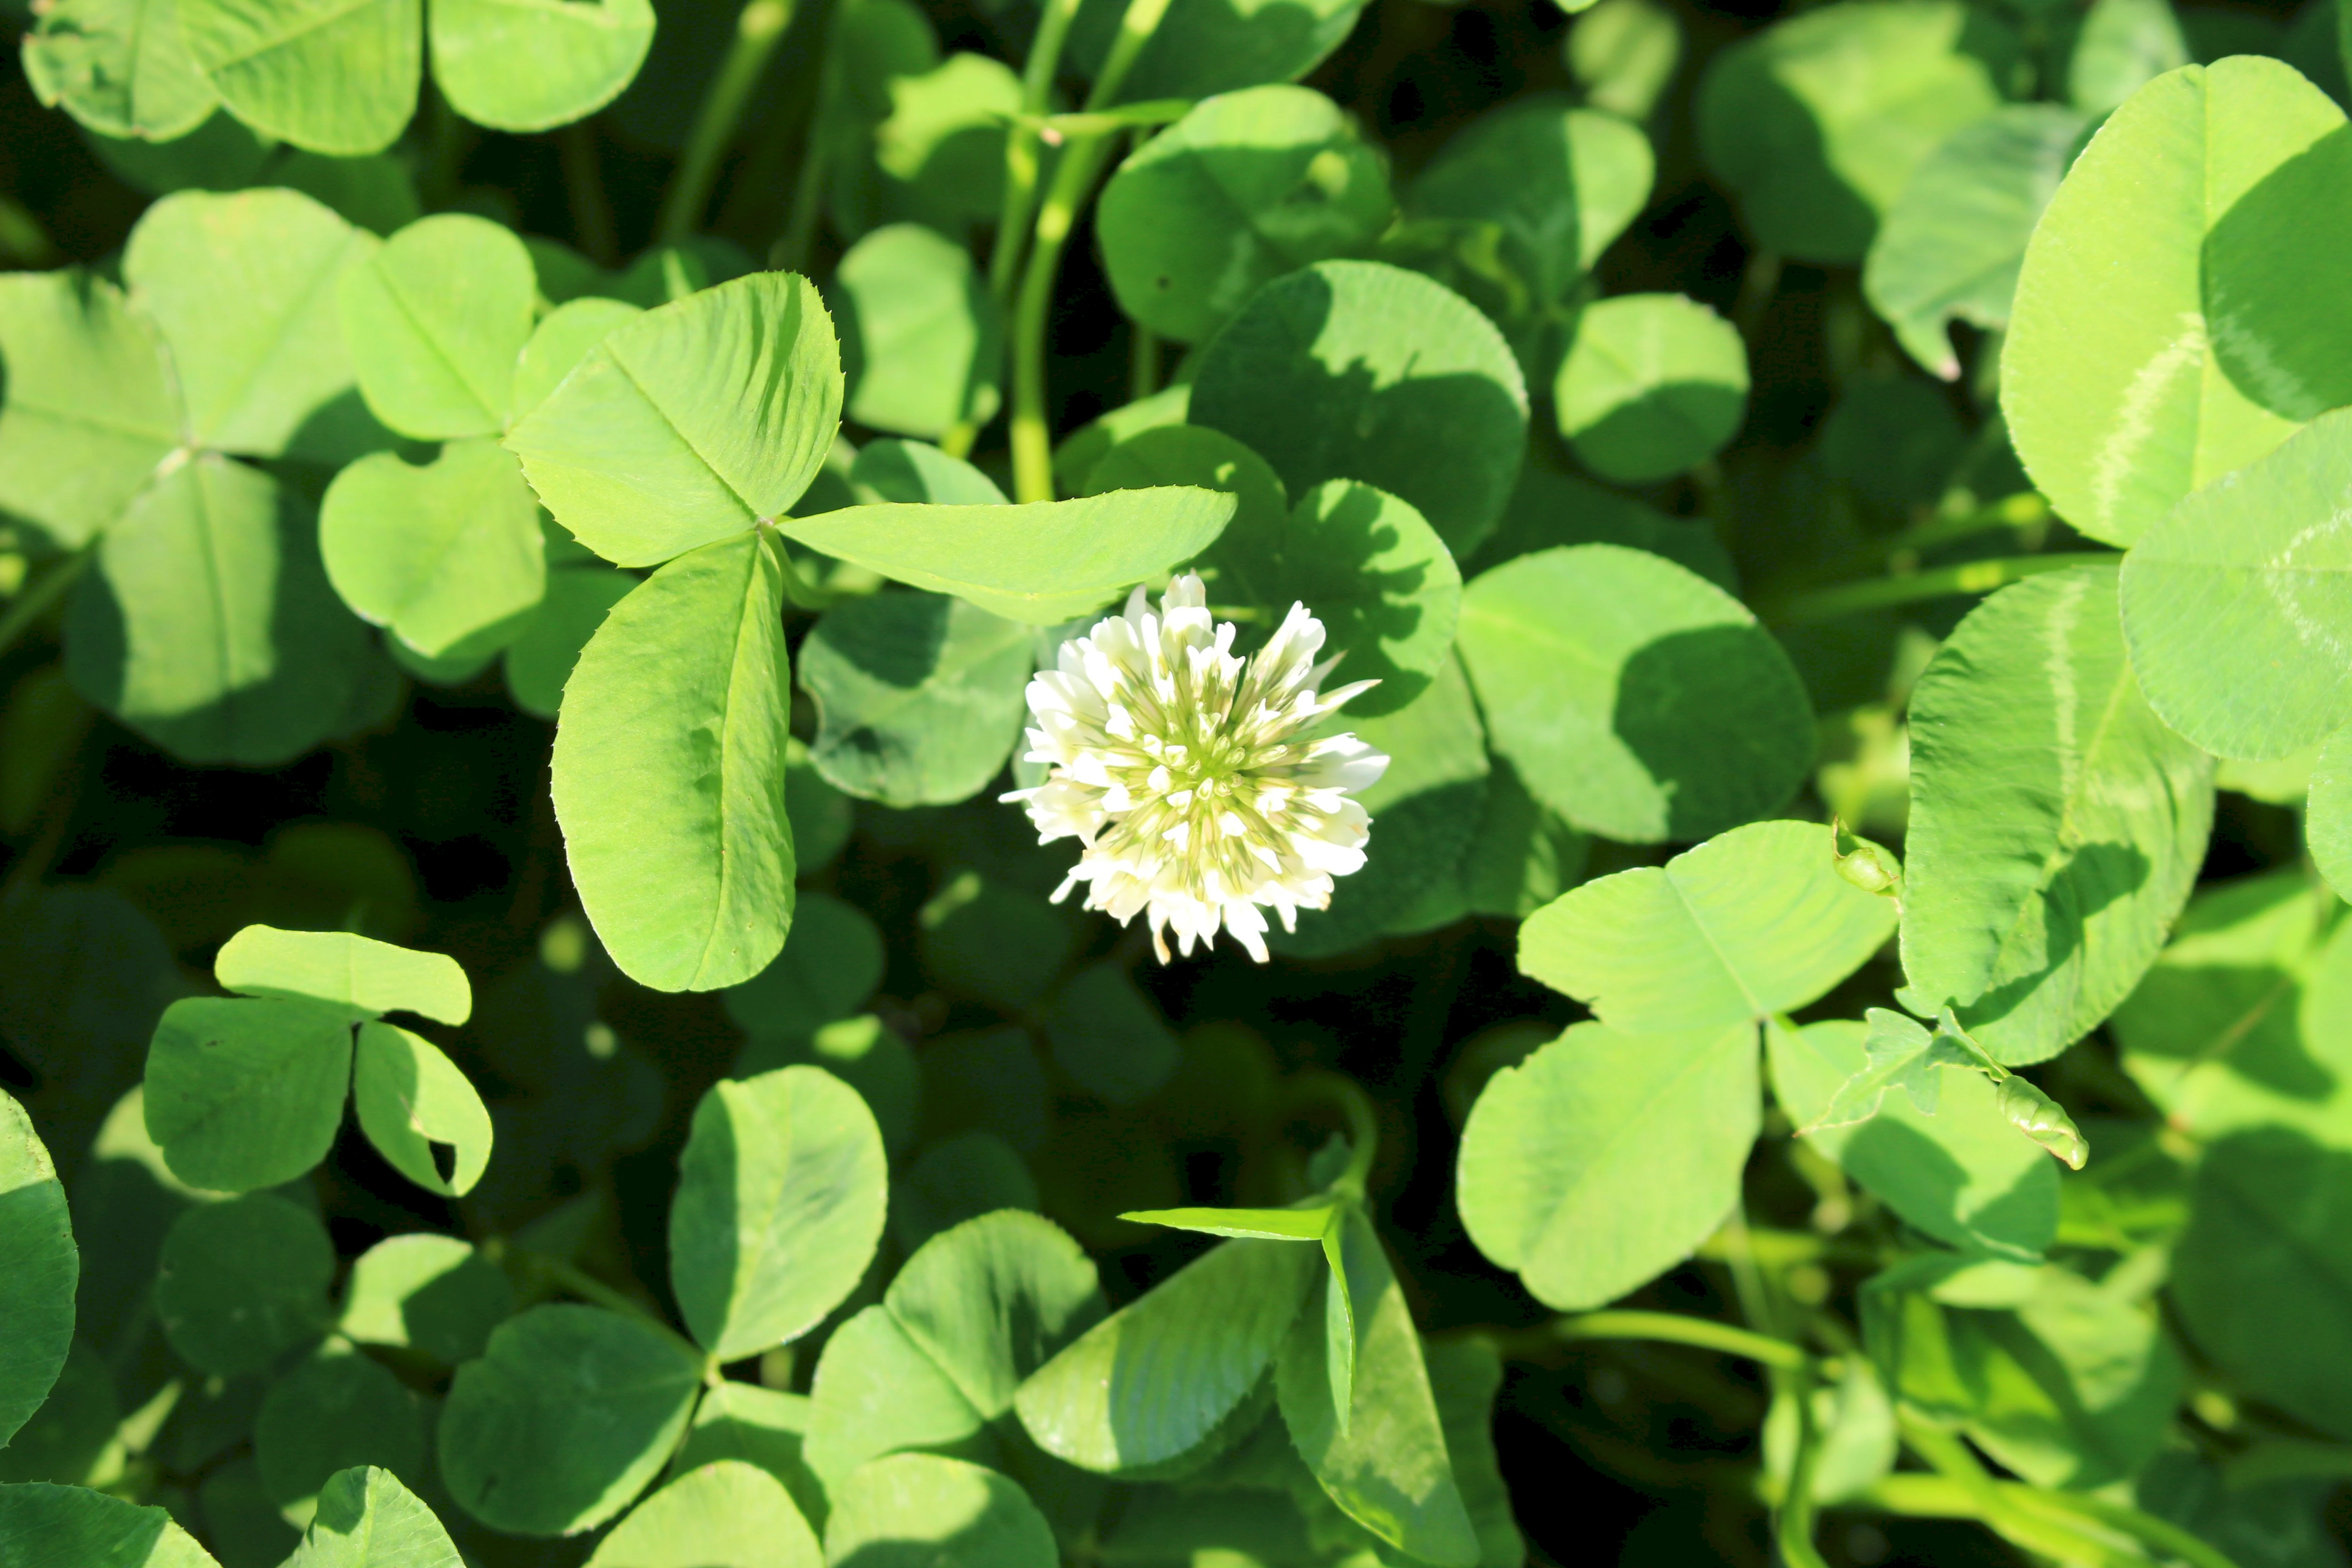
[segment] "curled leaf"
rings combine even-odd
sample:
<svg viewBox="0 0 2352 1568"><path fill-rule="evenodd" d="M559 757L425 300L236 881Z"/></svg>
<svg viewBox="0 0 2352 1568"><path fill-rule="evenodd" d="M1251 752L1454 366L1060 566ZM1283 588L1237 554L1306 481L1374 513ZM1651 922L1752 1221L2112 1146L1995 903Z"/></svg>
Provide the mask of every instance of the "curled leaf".
<svg viewBox="0 0 2352 1568"><path fill-rule="evenodd" d="M1865 891L1899 900L1903 890L1903 866L1892 851L1852 833L1841 822L1832 822L1832 858L1839 875L1850 884Z"/></svg>
<svg viewBox="0 0 2352 1568"><path fill-rule="evenodd" d="M2003 1117L2073 1170L2082 1170L2087 1159L2088 1142L2064 1109L2027 1079L2012 1074L1999 1084L1998 1106Z"/></svg>

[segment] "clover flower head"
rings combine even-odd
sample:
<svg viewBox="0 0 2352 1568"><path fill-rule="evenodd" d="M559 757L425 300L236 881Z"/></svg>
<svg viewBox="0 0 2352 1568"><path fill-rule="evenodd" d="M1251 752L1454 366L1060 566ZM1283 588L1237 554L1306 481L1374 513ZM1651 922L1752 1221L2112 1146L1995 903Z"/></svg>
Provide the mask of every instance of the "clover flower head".
<svg viewBox="0 0 2352 1568"><path fill-rule="evenodd" d="M1124 924L1145 913L1160 962L1168 962L1170 931L1185 955L1224 928L1260 963L1266 961L1265 908L1295 931L1297 910L1328 908L1336 879L1363 866L1370 818L1351 795L1378 781L1390 759L1349 733L1318 734L1319 721L1375 683L1368 680L1318 692L1337 659L1316 663L1326 636L1321 623L1298 604L1255 656L1234 655L1235 626L1212 618L1201 578L1187 574L1171 583L1156 613L1139 586L1122 612L1062 645L1055 668L1038 672L1026 689L1034 719L1027 760L1050 765L1044 784L1001 797L1024 805L1044 843L1076 836L1084 851L1054 900L1087 882L1086 907L1108 911Z"/></svg>

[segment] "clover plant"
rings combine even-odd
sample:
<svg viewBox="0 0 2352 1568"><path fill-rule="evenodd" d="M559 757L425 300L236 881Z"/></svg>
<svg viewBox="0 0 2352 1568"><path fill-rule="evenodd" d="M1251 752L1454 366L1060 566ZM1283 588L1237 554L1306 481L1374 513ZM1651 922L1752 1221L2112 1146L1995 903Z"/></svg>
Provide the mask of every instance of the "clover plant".
<svg viewBox="0 0 2352 1568"><path fill-rule="evenodd" d="M0 118L0 1568L1510 1568L1535 1562L2340 1566L2352 1539L2352 128L2337 0L2219 10L2156 0L9 0L27 88Z"/></svg>

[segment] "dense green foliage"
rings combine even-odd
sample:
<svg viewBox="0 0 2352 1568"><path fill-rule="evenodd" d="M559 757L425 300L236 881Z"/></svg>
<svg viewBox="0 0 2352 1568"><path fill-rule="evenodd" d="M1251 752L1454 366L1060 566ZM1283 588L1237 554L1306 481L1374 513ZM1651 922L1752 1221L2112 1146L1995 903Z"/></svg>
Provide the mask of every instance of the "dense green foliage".
<svg viewBox="0 0 2352 1568"><path fill-rule="evenodd" d="M2286 15L2134 0L1832 0L1751 16L1651 0L0 0L25 65L0 118L0 1568L1509 1568L1527 1561L2343 1568L2352 1524L2352 128L2336 0ZM1356 693L1297 753L1383 752L1361 867L1336 832L1286 869L1283 828L1339 801L1222 744L1292 700L1200 717L1213 658L1120 688L1098 621L1129 595L1194 592L1258 671L1287 668L1297 603ZM1303 900L1187 882L1215 946L1068 901L1071 842L1035 843L1047 778L1202 825L1159 836L1179 866L1269 865ZM1145 760L1057 752L1066 679Z"/></svg>

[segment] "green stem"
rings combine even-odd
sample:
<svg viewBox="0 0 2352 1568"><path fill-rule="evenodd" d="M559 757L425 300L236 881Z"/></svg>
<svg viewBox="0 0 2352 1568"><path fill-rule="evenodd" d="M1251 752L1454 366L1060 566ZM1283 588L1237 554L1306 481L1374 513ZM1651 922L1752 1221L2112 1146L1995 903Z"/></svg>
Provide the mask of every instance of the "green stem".
<svg viewBox="0 0 2352 1568"><path fill-rule="evenodd" d="M1193 107L1193 100L1171 99L1150 100L1108 110L1046 115L1032 120L1017 120L1016 123L1055 137L1088 136L1118 131L1158 128L1181 118Z"/></svg>
<svg viewBox="0 0 2352 1568"><path fill-rule="evenodd" d="M1315 1068L1298 1075L1289 1086L1292 1101L1302 1107L1315 1103L1337 1109L1345 1122L1349 1144L1349 1165L1335 1187L1358 1198L1363 1195L1378 1146L1378 1114L1371 1101L1360 1086L1340 1073Z"/></svg>
<svg viewBox="0 0 2352 1568"><path fill-rule="evenodd" d="M2036 491L2019 492L1957 516L1933 518L1904 531L1886 542L1889 555L1900 555L1939 547L1992 531L2030 530L2047 524L2052 515L2045 500Z"/></svg>
<svg viewBox="0 0 2352 1568"><path fill-rule="evenodd" d="M454 206L462 190L463 167L476 135L471 126L460 117L427 75L423 89L425 129L425 153L417 181L421 202L428 213Z"/></svg>
<svg viewBox="0 0 2352 1568"><path fill-rule="evenodd" d="M1093 113L1107 109L1167 12L1171 0L1129 0L1118 31L1086 100L1085 110Z"/></svg>
<svg viewBox="0 0 2352 1568"><path fill-rule="evenodd" d="M770 263L785 270L803 271L807 268L832 165L835 129L843 90L843 71L834 51L842 35L841 17L848 0L836 0L825 12L818 44L817 89L806 132L784 232L772 250Z"/></svg>
<svg viewBox="0 0 2352 1568"><path fill-rule="evenodd" d="M797 608L821 613L852 595L837 593L810 582L801 572L783 540L770 529L763 528L762 532L778 563L785 598Z"/></svg>
<svg viewBox="0 0 2352 1568"><path fill-rule="evenodd" d="M2009 1485L2000 1489L2016 1505L2050 1512L2077 1515L2127 1534L2160 1552L2177 1558L2195 1568L2238 1568L2233 1560L2200 1538L2167 1521L2126 1505L2112 1502L2093 1495Z"/></svg>
<svg viewBox="0 0 2352 1568"><path fill-rule="evenodd" d="M1864 611L1951 596L1984 594L2033 575L2084 564L2110 563L2121 559L2115 552L2057 552L1969 562L1912 574L1839 585L1790 595L1769 605L1762 618L1778 626L1831 619Z"/></svg>
<svg viewBox="0 0 2352 1568"><path fill-rule="evenodd" d="M1013 318L1013 380L1010 433L1016 502L1052 501L1055 494L1045 380L1045 341L1052 295L1061 257L1080 207L1100 167L1106 141L1097 138L1067 145L1036 219L1034 241Z"/></svg>
<svg viewBox="0 0 2352 1568"><path fill-rule="evenodd" d="M1063 248L1112 143L1106 137L1068 141L1035 222L1031 251L1022 279L1013 321L1013 388L1011 440L1016 501L1048 501L1055 499L1045 383L1045 332L1052 293ZM1108 105L1166 13L1171 0L1129 0L1118 34L1087 99L1085 110L1095 113Z"/></svg>
<svg viewBox="0 0 2352 1568"><path fill-rule="evenodd" d="M1885 1477L1857 1497L1859 1504L1902 1516L1970 1519L1982 1522L2027 1549L2063 1559L2077 1559L2087 1550L2096 1562L2141 1563L2137 1554L2126 1554L2097 1536L2082 1534L2071 1528L2078 1520L2127 1536L2193 1568L2238 1568L2233 1560L2204 1540L2162 1519L2091 1495L2053 1491L2022 1483L1941 1474L1933 1476L1904 1473Z"/></svg>
<svg viewBox="0 0 2352 1568"><path fill-rule="evenodd" d="M1009 303L1019 268L1040 173L1040 138L1034 123L1045 116L1050 105L1052 86L1079 0L1046 0L1023 72L1022 120L1007 131L1003 189L991 259L990 291L1001 307Z"/></svg>
<svg viewBox="0 0 2352 1568"><path fill-rule="evenodd" d="M48 611L88 568L95 552L95 542L53 563L40 576L26 585L0 616L0 653L4 653Z"/></svg>
<svg viewBox="0 0 2352 1568"><path fill-rule="evenodd" d="M1799 1444L1790 1469L1788 1488L1776 1510L1775 1535L1782 1561L1790 1568L1828 1568L1814 1542L1815 1501L1811 1490L1822 1442L1811 1401L1812 1383L1809 1363L1788 1369L1774 1369L1777 1397L1793 1400L1799 1425Z"/></svg>
<svg viewBox="0 0 2352 1568"><path fill-rule="evenodd" d="M1803 1348L1781 1339L1734 1325L1675 1313L1614 1309L1559 1319L1547 1327L1554 1337L1568 1340L1626 1340L1673 1342L1753 1360L1768 1367L1795 1372L1808 1366L1810 1359Z"/></svg>
<svg viewBox="0 0 2352 1568"><path fill-rule="evenodd" d="M1753 338L1762 314L1779 290L1783 270L1782 258L1776 252L1765 248L1751 253L1743 273L1739 290L1733 308L1732 320L1739 326L1744 336Z"/></svg>
<svg viewBox="0 0 2352 1568"><path fill-rule="evenodd" d="M1943 1478L1961 1489L1971 1505L1967 1512L2020 1547L2066 1562L2079 1561L2085 1547L2095 1543L2095 1562L2127 1562L2111 1546L2099 1542L2068 1523L2019 1510L2002 1483L1992 1478L1958 1435L1907 1415L1898 1415L1898 1426L1904 1442Z"/></svg>
<svg viewBox="0 0 2352 1568"><path fill-rule="evenodd" d="M1736 1296L1750 1326L1776 1338L1781 1326L1776 1304L1758 1260L1747 1226L1743 1204L1738 1205L1719 1232L1727 1243L1721 1254L1732 1277Z"/></svg>
<svg viewBox="0 0 2352 1568"><path fill-rule="evenodd" d="M692 235L701 220L716 182L719 165L749 100L792 18L793 0L748 0L739 16L734 40L705 97L685 153L675 174L656 228L658 242L677 245Z"/></svg>
<svg viewBox="0 0 2352 1568"><path fill-rule="evenodd" d="M1131 326L1129 401L1139 401L1158 392L1160 374L1160 339L1148 328L1138 323Z"/></svg>
<svg viewBox="0 0 2352 1568"><path fill-rule="evenodd" d="M582 252L600 267L612 268L618 260L616 228L611 205L604 189L594 134L588 121L583 121L563 127L557 138L561 163L575 238Z"/></svg>
<svg viewBox="0 0 2352 1568"><path fill-rule="evenodd" d="M1846 1504L1903 1517L1976 1521L2023 1549L2061 1563L2091 1564L2097 1568L2147 1568L2147 1558L2137 1552L2125 1552L2108 1541L2074 1532L2053 1522L2021 1517L2007 1506L2007 1484L1997 1482L1989 1500L1968 1484L1945 1476L1906 1472L1888 1475L1853 1495Z"/></svg>

